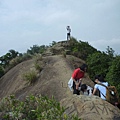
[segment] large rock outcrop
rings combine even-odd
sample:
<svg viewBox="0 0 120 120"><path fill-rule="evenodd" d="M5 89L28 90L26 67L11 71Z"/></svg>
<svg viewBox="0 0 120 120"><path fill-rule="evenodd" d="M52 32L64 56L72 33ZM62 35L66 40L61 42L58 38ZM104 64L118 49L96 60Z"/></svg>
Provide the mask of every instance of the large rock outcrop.
<svg viewBox="0 0 120 120"><path fill-rule="evenodd" d="M65 113L67 113L69 115L79 115L77 116L83 120L120 120L120 110L116 107L112 105L106 101L103 100L97 96L92 96L78 95L80 96L76 95L75 95L68 97L61 100L61 105L65 107Z"/></svg>

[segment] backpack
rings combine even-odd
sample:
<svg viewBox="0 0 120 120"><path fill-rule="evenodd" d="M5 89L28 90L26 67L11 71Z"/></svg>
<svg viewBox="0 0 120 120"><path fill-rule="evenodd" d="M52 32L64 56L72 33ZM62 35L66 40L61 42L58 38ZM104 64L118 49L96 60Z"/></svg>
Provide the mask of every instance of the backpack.
<svg viewBox="0 0 120 120"><path fill-rule="evenodd" d="M106 87L106 96L102 94L101 90L100 93L107 99L105 100L112 104L116 106L118 105L119 97L117 90L115 86L107 86L101 83L96 83L105 87Z"/></svg>

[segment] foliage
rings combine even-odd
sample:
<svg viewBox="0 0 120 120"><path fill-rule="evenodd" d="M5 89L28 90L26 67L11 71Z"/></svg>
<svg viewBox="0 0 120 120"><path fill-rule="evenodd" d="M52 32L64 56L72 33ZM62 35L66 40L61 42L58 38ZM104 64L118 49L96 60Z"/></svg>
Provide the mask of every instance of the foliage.
<svg viewBox="0 0 120 120"><path fill-rule="evenodd" d="M27 54L35 55L33 54L37 53L42 53L46 50L46 46L44 45L40 46L36 45L33 45L33 47L29 47L31 48L27 50Z"/></svg>
<svg viewBox="0 0 120 120"><path fill-rule="evenodd" d="M114 60L112 62L110 68L109 66L109 71L106 76L106 80L108 81L110 85L112 85L116 86L116 87L118 91L120 96L120 56L116 56Z"/></svg>
<svg viewBox="0 0 120 120"><path fill-rule="evenodd" d="M37 71L41 72L43 68L42 67L39 63L35 62L35 65L34 63L36 70L39 70Z"/></svg>
<svg viewBox="0 0 120 120"><path fill-rule="evenodd" d="M18 52L14 50L10 49L12 50L8 50L10 51L4 55L0 57L0 62L2 66L3 64L3 67L6 67L9 63L9 61L16 57L18 54Z"/></svg>
<svg viewBox="0 0 120 120"><path fill-rule="evenodd" d="M61 104L54 99L55 98L49 99L45 96L40 96L36 97L32 95L26 97L24 101L17 100L13 95L10 96L3 99L2 100L0 104L0 110L2 113L1 118L7 120L39 120L81 120L76 116L67 116L69 115L65 114L65 110L64 108L59 105Z"/></svg>
<svg viewBox="0 0 120 120"><path fill-rule="evenodd" d="M86 60L88 55L93 53L97 51L97 49L96 49L90 45L89 44L88 42L79 41L79 43L77 40L77 38L76 40L73 36L69 41L69 48L72 53L72 55L73 55L80 58L84 60Z"/></svg>
<svg viewBox="0 0 120 120"><path fill-rule="evenodd" d="M112 58L114 56L114 52L115 52L113 49L108 46L106 50L107 50L106 53Z"/></svg>
<svg viewBox="0 0 120 120"><path fill-rule="evenodd" d="M2 65L4 69L4 73L8 72L9 70L21 62L22 62L31 58L32 58L32 55L31 55L24 53L25 54L20 54L20 56L16 56L16 57L11 59L10 61L9 59L9 62L7 66L4 66Z"/></svg>
<svg viewBox="0 0 120 120"><path fill-rule="evenodd" d="M66 58L66 51L63 52L63 57Z"/></svg>
<svg viewBox="0 0 120 120"><path fill-rule="evenodd" d="M35 56L34 56L36 63L38 61L42 61L43 60L42 55L43 54L35 54Z"/></svg>
<svg viewBox="0 0 120 120"><path fill-rule="evenodd" d="M35 54L34 58L35 60L35 64L34 62L35 69L39 71L40 72L41 72L43 68L42 65L42 61L43 59L41 54Z"/></svg>
<svg viewBox="0 0 120 120"><path fill-rule="evenodd" d="M22 61L28 60L32 58L32 55L27 53L24 53L22 56Z"/></svg>
<svg viewBox="0 0 120 120"><path fill-rule="evenodd" d="M16 57L11 60L10 60L8 68L10 69L11 68L15 66L21 62L23 61L22 57L18 57L20 56Z"/></svg>
<svg viewBox="0 0 120 120"><path fill-rule="evenodd" d="M88 70L88 72L91 78L93 79L95 75L100 74L104 75L105 77L106 75L109 70L108 69L111 64L111 62L112 58L108 55L103 52L97 52L95 53L94 53L88 56L87 60L86 61L89 67Z"/></svg>
<svg viewBox="0 0 120 120"><path fill-rule="evenodd" d="M30 70L32 71L29 71L23 74L23 79L27 81L30 85L36 82L37 78L37 72L34 70Z"/></svg>
<svg viewBox="0 0 120 120"><path fill-rule="evenodd" d="M10 50L9 51L11 58L11 59L16 57L19 53L16 51L12 49Z"/></svg>
<svg viewBox="0 0 120 120"><path fill-rule="evenodd" d="M56 42L54 41L52 41L52 46L56 44Z"/></svg>
<svg viewBox="0 0 120 120"><path fill-rule="evenodd" d="M1 78L4 74L4 70L2 66L0 64L0 76Z"/></svg>

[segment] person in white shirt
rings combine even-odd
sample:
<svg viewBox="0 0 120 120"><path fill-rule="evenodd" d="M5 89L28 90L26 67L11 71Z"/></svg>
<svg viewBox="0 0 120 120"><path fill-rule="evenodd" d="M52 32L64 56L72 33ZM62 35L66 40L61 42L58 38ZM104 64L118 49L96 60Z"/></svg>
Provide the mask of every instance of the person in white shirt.
<svg viewBox="0 0 120 120"><path fill-rule="evenodd" d="M70 34L71 30L70 26L68 26L66 27L67 31L67 40L70 40Z"/></svg>
<svg viewBox="0 0 120 120"><path fill-rule="evenodd" d="M98 83L100 83L105 84L103 85L108 86L108 82L105 81L103 76L101 75L96 75L95 78L95 83L96 83L94 87L93 94L94 96L98 89L100 93L100 97L104 100L106 100L106 87L103 86Z"/></svg>

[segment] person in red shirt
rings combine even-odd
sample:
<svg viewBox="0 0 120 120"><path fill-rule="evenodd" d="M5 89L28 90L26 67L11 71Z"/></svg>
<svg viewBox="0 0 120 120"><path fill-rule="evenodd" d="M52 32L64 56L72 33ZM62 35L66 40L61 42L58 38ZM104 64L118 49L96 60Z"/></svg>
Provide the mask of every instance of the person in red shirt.
<svg viewBox="0 0 120 120"><path fill-rule="evenodd" d="M85 73L87 69L87 65L85 64L83 64L83 65L76 69L74 71L72 75L73 85L73 94L75 94L80 95L79 86L81 85L82 79L83 78Z"/></svg>

